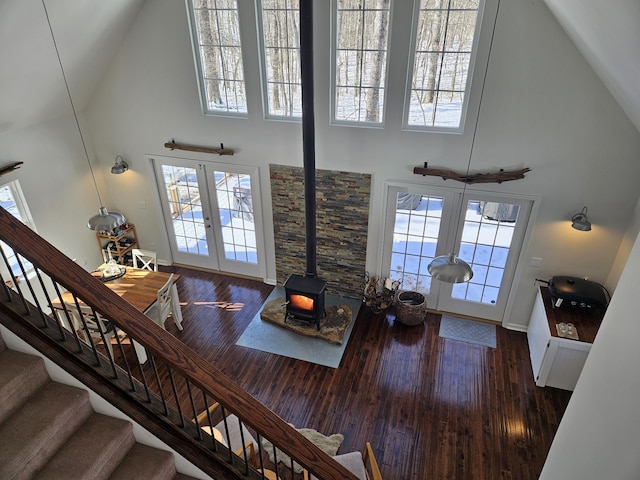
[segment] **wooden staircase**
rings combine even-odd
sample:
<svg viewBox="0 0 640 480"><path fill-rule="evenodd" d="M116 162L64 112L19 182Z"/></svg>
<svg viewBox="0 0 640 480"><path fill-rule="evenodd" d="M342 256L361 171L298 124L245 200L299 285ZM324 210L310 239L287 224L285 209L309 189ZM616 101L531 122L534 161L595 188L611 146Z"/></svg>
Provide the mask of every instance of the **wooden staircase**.
<svg viewBox="0 0 640 480"><path fill-rule="evenodd" d="M133 427L129 422L94 412L90 403L88 391L51 381L42 358L8 349L0 337L0 479L76 480L125 479L148 480L188 480L193 478L177 473L172 453L137 443L132 433Z"/></svg>

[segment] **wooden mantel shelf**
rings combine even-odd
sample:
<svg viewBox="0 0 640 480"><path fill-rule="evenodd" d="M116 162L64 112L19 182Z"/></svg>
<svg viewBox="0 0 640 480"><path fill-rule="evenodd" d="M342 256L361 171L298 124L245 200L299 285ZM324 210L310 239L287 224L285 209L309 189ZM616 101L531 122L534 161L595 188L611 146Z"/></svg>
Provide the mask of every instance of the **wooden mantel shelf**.
<svg viewBox="0 0 640 480"><path fill-rule="evenodd" d="M234 155L234 150L230 149L224 147L222 143L220 144L220 148L216 148L195 146L177 143L173 140L164 144L164 147L173 150L180 150L197 152L204 153L208 153L222 155Z"/></svg>

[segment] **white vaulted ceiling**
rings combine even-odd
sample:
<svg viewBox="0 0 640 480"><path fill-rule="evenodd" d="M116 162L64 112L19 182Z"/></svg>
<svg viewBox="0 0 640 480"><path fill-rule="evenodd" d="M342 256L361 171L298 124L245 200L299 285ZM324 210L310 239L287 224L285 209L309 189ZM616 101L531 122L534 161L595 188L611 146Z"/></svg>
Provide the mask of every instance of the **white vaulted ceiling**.
<svg viewBox="0 0 640 480"><path fill-rule="evenodd" d="M600 77L635 126L640 130L640 2L636 0L546 0L544 1L594 70Z"/></svg>
<svg viewBox="0 0 640 480"><path fill-rule="evenodd" d="M35 124L70 113L69 102L48 24L42 0L2 0L0 4L0 106L0 133ZM81 112L88 102L142 5L144 0L111 0L97 3L78 0L44 0L76 109Z"/></svg>

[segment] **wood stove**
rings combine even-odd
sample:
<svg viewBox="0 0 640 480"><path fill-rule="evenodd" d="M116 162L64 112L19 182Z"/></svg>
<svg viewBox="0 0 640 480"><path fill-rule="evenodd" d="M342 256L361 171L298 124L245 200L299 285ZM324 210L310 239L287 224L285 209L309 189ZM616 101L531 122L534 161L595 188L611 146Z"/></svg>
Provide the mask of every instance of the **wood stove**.
<svg viewBox="0 0 640 480"><path fill-rule="evenodd" d="M293 318L315 324L320 331L320 319L325 318L325 297L326 281L317 278L316 257L316 200L315 167L315 149L313 91L313 60L312 1L300 1L300 51L302 102L302 122L305 206L306 272L305 276L293 274L285 281L284 286L286 294L286 309L285 322L289 319Z"/></svg>
<svg viewBox="0 0 640 480"><path fill-rule="evenodd" d="M286 295L286 313L285 322L291 318L315 324L318 330L320 330L320 319L326 317L325 304L325 299L326 281L317 278L293 274L288 277L284 284Z"/></svg>

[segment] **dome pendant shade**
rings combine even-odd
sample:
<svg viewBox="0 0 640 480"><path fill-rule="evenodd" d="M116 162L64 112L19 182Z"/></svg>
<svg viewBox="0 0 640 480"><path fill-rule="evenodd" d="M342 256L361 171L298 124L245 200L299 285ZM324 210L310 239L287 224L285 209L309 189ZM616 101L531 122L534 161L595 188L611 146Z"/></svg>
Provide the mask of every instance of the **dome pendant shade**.
<svg viewBox="0 0 640 480"><path fill-rule="evenodd" d="M473 276L473 272L469 264L463 260L457 257L454 253L449 253L451 254L436 257L428 266L428 270L432 277L438 280L449 283L461 283L469 281Z"/></svg>
<svg viewBox="0 0 640 480"><path fill-rule="evenodd" d="M99 207L99 214L92 216L89 220L87 225L89 229L96 231L105 231L109 232L125 223L126 219L123 215L117 212L111 212L107 211L106 207Z"/></svg>

